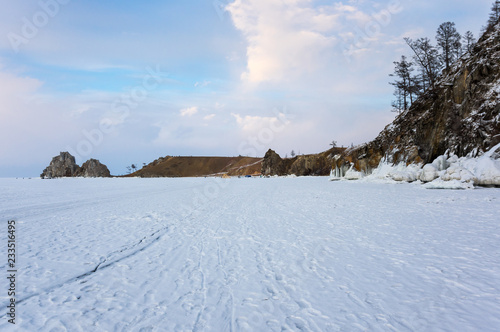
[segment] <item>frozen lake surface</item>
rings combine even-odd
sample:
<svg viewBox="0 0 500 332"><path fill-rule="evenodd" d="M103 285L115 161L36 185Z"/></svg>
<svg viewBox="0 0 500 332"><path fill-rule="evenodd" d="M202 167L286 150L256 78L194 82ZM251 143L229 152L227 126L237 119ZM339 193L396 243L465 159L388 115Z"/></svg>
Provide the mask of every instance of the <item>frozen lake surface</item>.
<svg viewBox="0 0 500 332"><path fill-rule="evenodd" d="M327 178L300 178L240 179L86 179L32 180L0 179L0 214L2 226L0 245L2 249L0 295L0 331L389 331L499 331L500 324L500 189L484 189L456 191L426 190L419 185L329 182ZM16 219L17 250L16 327L7 322L7 220Z"/></svg>

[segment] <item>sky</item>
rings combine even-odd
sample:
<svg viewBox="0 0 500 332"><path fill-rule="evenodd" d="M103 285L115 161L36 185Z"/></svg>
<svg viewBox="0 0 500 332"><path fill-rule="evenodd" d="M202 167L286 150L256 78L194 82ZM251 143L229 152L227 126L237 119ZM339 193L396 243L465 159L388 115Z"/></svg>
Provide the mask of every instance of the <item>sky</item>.
<svg viewBox="0 0 500 332"><path fill-rule="evenodd" d="M380 1L360 0L336 1L314 0L261 0L117 1L39 0L3 1L0 17L0 177L36 177L60 151L69 151L80 165L90 158L99 159L115 175L125 174L127 165L135 164L141 166L163 156L230 156L245 155L262 157L270 147L281 155L318 153L327 150L334 139L340 147L372 140L396 116L391 111L393 87L389 84L395 61L403 55L412 56L403 38L435 37L437 26L446 21L455 22L458 32L472 31L476 37L487 20L492 0L446 0L437 1L397 0Z"/></svg>

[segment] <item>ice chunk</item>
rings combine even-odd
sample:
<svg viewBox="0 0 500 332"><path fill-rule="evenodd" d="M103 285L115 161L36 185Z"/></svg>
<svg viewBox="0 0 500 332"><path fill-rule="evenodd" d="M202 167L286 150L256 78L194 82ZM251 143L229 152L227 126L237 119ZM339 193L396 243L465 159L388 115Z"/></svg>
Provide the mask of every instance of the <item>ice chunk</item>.
<svg viewBox="0 0 500 332"><path fill-rule="evenodd" d="M430 182L434 180L439 177L438 171L434 165L432 164L428 164L423 167L423 168L419 178L422 182Z"/></svg>
<svg viewBox="0 0 500 332"><path fill-rule="evenodd" d="M446 170L449 166L449 164L446 157L442 155L442 156L437 157L432 163L433 166L439 171Z"/></svg>
<svg viewBox="0 0 500 332"><path fill-rule="evenodd" d="M392 179L396 181L411 182L415 181L418 179L418 175L420 171L421 166L419 165L411 164L407 166L405 163L401 163L396 166L389 173L389 175Z"/></svg>
<svg viewBox="0 0 500 332"><path fill-rule="evenodd" d="M344 177L344 179L351 180L358 180L364 177L364 173L362 172L356 171L352 166L346 173Z"/></svg>
<svg viewBox="0 0 500 332"><path fill-rule="evenodd" d="M490 186L500 186L500 143L487 152L482 156L478 158L473 171L477 178L477 182L479 185Z"/></svg>
<svg viewBox="0 0 500 332"><path fill-rule="evenodd" d="M475 176L468 170L456 163L454 164L453 164L447 169L445 173L441 178L442 180L447 181L455 180L463 182L474 183L476 180Z"/></svg>

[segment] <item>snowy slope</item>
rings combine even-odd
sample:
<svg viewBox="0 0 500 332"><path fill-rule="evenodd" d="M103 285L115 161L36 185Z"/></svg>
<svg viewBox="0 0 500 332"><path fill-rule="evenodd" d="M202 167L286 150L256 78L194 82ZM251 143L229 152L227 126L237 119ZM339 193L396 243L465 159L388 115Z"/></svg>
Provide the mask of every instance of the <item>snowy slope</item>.
<svg viewBox="0 0 500 332"><path fill-rule="evenodd" d="M4 224L0 237L2 257L6 257L6 223L13 218L17 220L19 269L17 305L18 323L15 330L5 319L7 280L0 281L0 331L7 331L404 331L497 331L500 324L500 190L482 189L470 191L430 191L411 184L380 184L356 182L328 182L326 178L214 179L131 179L62 179L49 181L0 179L0 218ZM0 270L7 271L5 259L0 262Z"/></svg>

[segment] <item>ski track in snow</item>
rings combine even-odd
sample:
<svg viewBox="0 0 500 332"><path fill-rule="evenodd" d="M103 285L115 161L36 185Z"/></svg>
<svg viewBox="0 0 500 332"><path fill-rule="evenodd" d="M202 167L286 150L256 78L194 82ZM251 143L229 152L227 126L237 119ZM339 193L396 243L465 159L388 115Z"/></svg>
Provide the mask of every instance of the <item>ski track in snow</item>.
<svg viewBox="0 0 500 332"><path fill-rule="evenodd" d="M0 331L437 331L498 331L500 322L500 189L482 189L467 191L430 191L411 184L378 184L328 181L324 178L239 179L217 180L209 179L94 179L32 180L0 179L0 218L4 221L16 219L18 268L17 291L17 322L15 329L6 319L6 278L0 284ZM0 233L1 242L7 244L5 231ZM0 265L1 270L7 271L6 259ZM1 250L6 258L6 244Z"/></svg>

